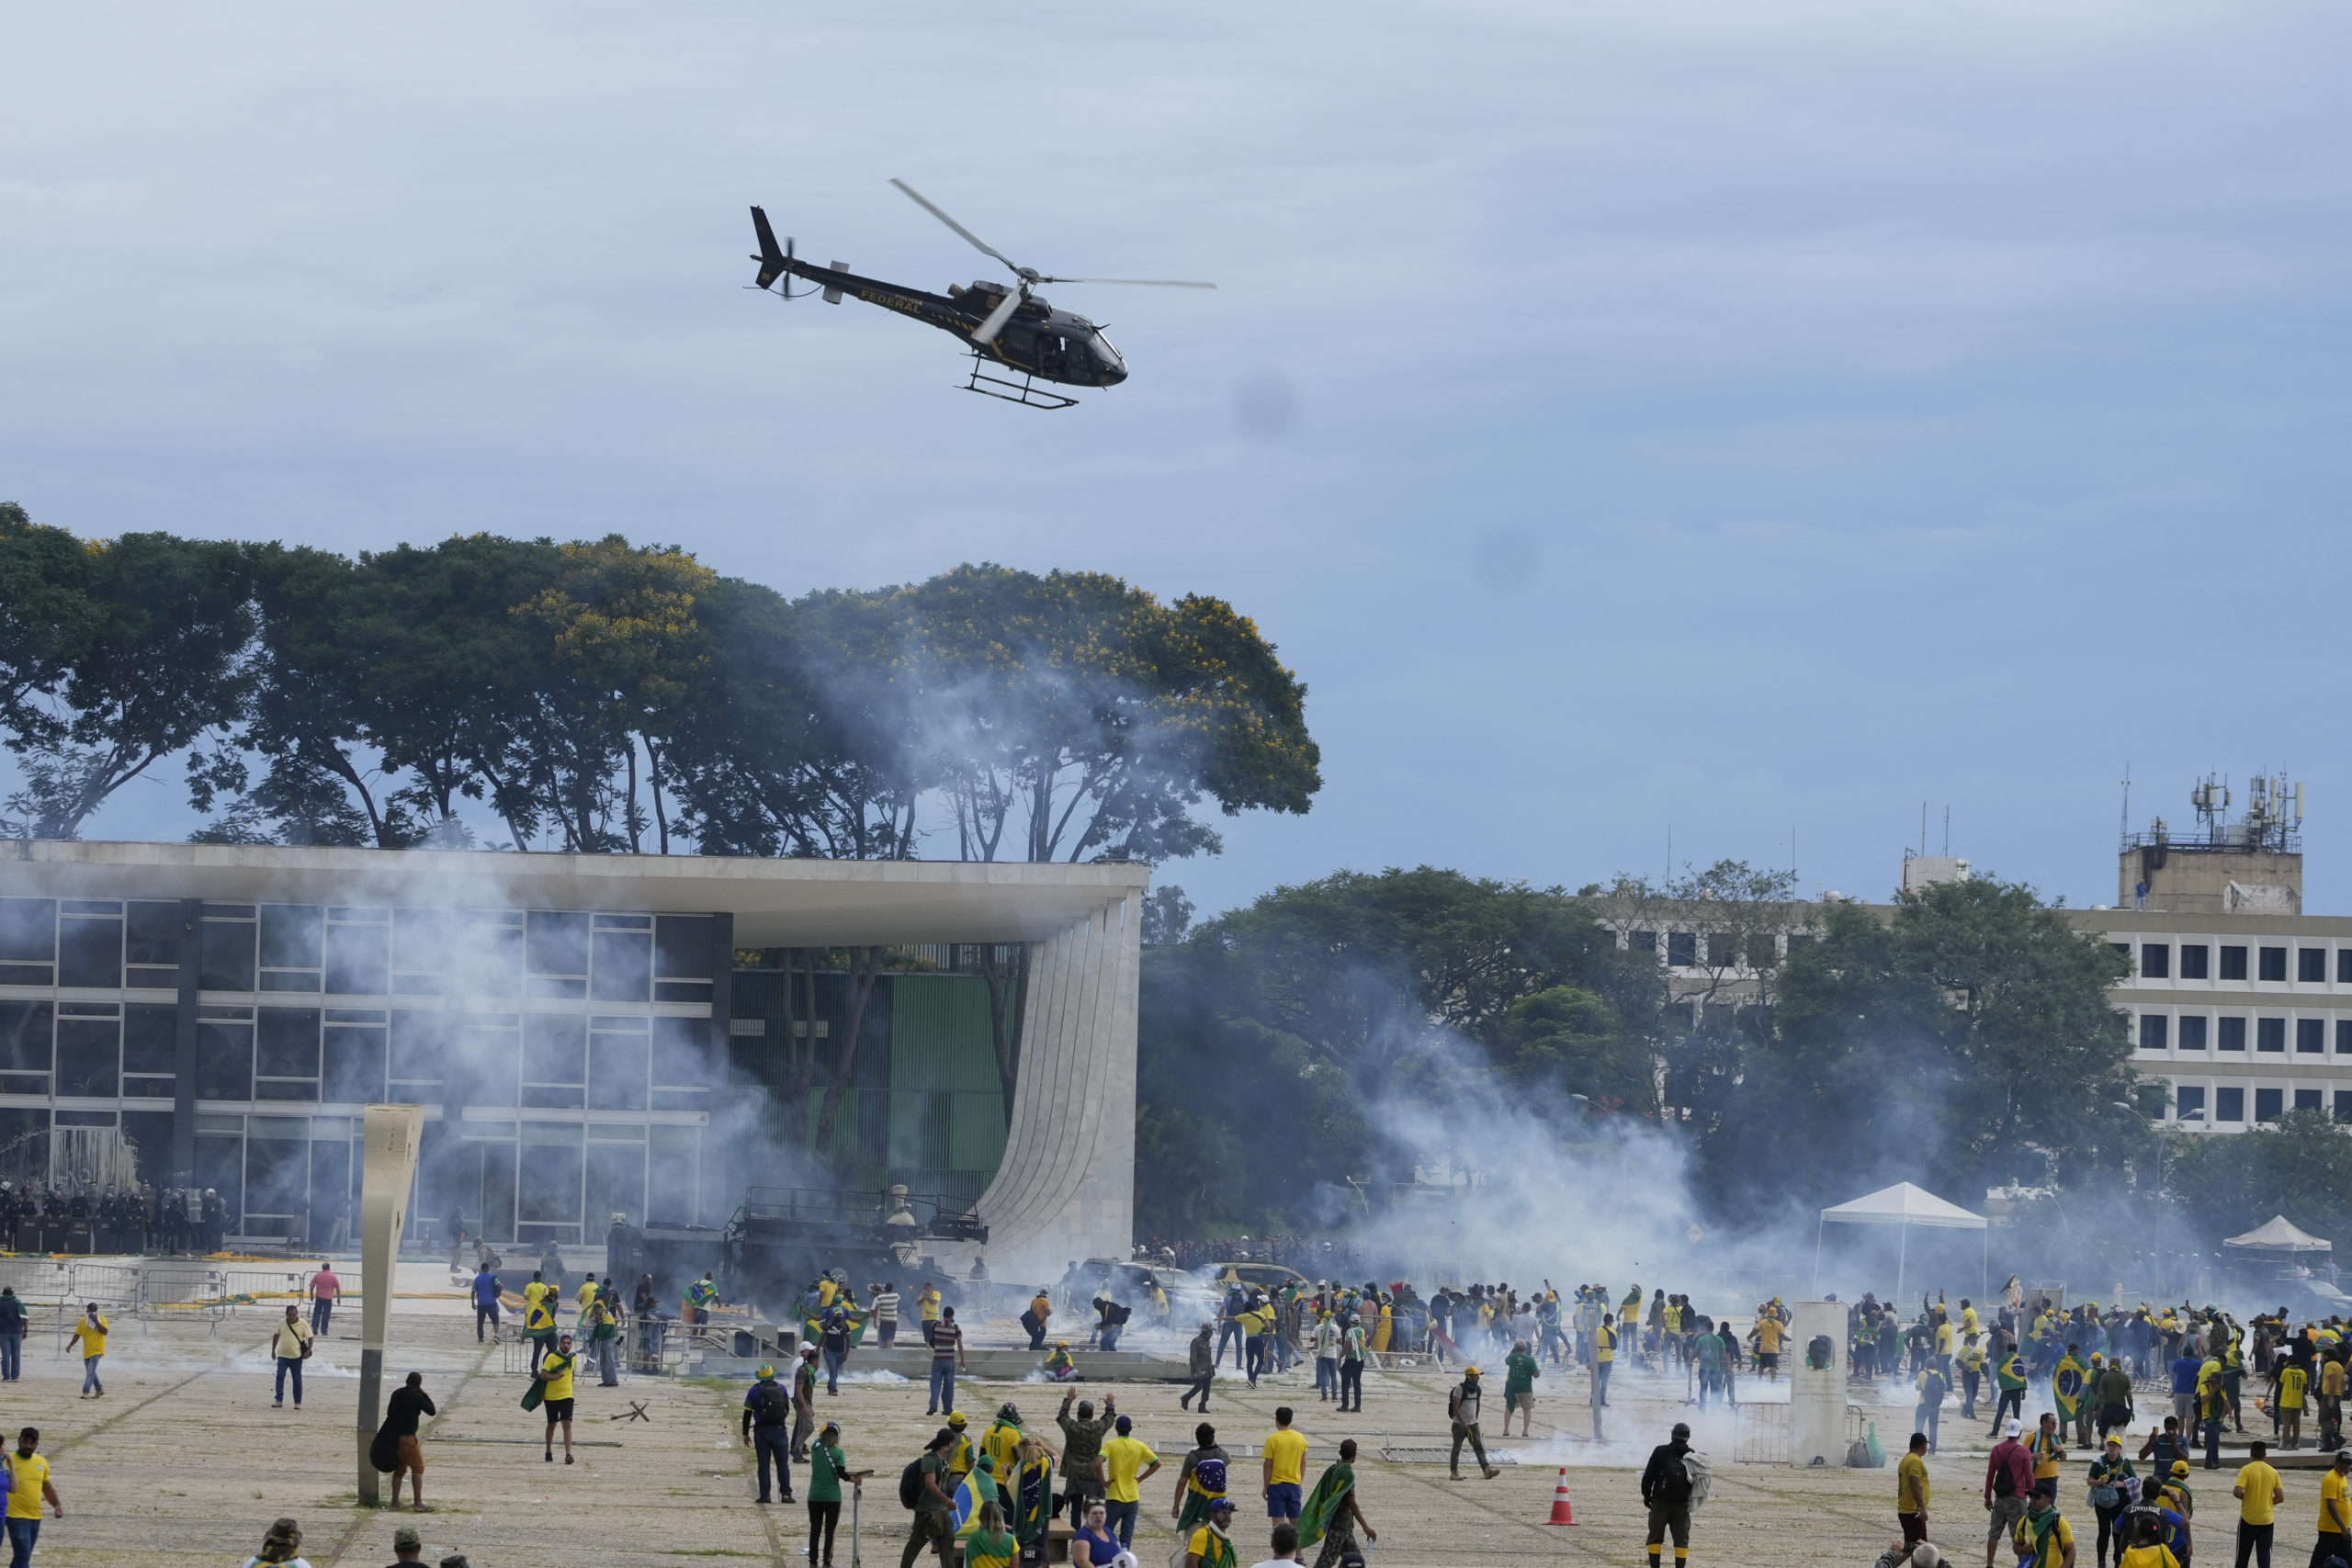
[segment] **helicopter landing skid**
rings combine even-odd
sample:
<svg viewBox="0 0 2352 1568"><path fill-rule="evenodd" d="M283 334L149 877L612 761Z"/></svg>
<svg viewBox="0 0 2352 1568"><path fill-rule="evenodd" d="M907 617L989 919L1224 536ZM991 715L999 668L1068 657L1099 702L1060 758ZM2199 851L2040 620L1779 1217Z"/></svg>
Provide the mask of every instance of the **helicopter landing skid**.
<svg viewBox="0 0 2352 1568"><path fill-rule="evenodd" d="M991 363L976 351L971 374L965 389L1024 407L1045 410L1058 410L1077 406L1079 400L1037 388L1032 376L1024 373L1021 382L983 373Z"/></svg>

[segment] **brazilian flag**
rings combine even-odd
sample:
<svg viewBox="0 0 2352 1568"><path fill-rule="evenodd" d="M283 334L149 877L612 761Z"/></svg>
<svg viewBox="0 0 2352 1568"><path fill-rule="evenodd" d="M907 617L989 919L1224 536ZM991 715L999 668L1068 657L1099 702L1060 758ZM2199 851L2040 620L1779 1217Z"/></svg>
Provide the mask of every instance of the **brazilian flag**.
<svg viewBox="0 0 2352 1568"><path fill-rule="evenodd" d="M2053 1392L2063 1422L2070 1422L2075 1419L2085 1384L2085 1370L2070 1353L2058 1363L2053 1381Z"/></svg>
<svg viewBox="0 0 2352 1568"><path fill-rule="evenodd" d="M814 1300L812 1296L803 1302L801 1321L806 1343L820 1344L822 1328L822 1318L814 1309ZM870 1309L847 1309L848 1331L848 1343L854 1348L860 1346L871 1315Z"/></svg>

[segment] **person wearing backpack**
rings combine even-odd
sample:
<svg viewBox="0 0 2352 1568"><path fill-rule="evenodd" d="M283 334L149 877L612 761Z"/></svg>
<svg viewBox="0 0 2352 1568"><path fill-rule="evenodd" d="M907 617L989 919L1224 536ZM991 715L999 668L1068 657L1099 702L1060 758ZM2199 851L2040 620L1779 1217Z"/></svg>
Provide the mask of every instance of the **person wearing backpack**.
<svg viewBox="0 0 2352 1568"><path fill-rule="evenodd" d="M1211 1508L1217 1503L1227 1502L1228 1454L1216 1441L1214 1426L1204 1422L1195 1428L1196 1446L1184 1456L1176 1483L1171 1513L1179 1538L1186 1538L1199 1526L1207 1522Z"/></svg>
<svg viewBox="0 0 2352 1568"><path fill-rule="evenodd" d="M1672 1536L1676 1564L1684 1564L1688 1559L1693 1486L1686 1458L1691 1453L1688 1424L1677 1423L1671 1429L1669 1442L1654 1449L1641 1480L1641 1495L1648 1515L1646 1550L1649 1568L1658 1568L1668 1534Z"/></svg>
<svg viewBox="0 0 2352 1568"><path fill-rule="evenodd" d="M2024 1446L2018 1440L2023 1425L2014 1418L2008 1422L2003 1439L1995 1445L1989 1456L1982 1495L1989 1516L1985 1556L1986 1568L1993 1568L1996 1546L2009 1540L2017 1525L2023 1517L2032 1484L2032 1462Z"/></svg>
<svg viewBox="0 0 2352 1568"><path fill-rule="evenodd" d="M757 1379L746 1394L741 1413L741 1432L744 1444L754 1448L757 1458L759 1504L770 1503L772 1464L779 1479L783 1503L793 1504L789 1433L792 1412L791 1397L777 1381L775 1367L764 1364L758 1371Z"/></svg>
<svg viewBox="0 0 2352 1568"><path fill-rule="evenodd" d="M933 1547L944 1568L952 1561L955 1531L952 1494L947 1490L948 1471L944 1452L956 1440L955 1432L943 1427L926 1446L923 1454L901 1473L899 1492L901 1505L912 1510L911 1532L902 1551L900 1568L911 1568L926 1544Z"/></svg>
<svg viewBox="0 0 2352 1568"><path fill-rule="evenodd" d="M1465 1367L1463 1381L1448 1393L1448 1410L1452 1438L1450 1463L1452 1480L1460 1481L1459 1458L1465 1440L1471 1445L1485 1479L1494 1480L1500 1472L1488 1463L1480 1432L1481 1370L1474 1365Z"/></svg>

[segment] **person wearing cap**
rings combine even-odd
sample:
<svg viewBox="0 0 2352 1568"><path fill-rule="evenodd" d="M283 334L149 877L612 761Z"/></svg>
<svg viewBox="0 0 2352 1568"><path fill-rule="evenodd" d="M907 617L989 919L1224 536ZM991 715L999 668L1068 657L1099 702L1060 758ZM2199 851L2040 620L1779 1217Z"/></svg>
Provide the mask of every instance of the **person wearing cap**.
<svg viewBox="0 0 2352 1568"><path fill-rule="evenodd" d="M2008 1422L2002 1439L1995 1445L1989 1457L1982 1494L1989 1516L1985 1555L1986 1568L1993 1568L1996 1548L2010 1539L2015 1526L2023 1517L2033 1483L2031 1460L2019 1438L2023 1424L2013 1418Z"/></svg>
<svg viewBox="0 0 2352 1568"><path fill-rule="evenodd" d="M1215 1325L1204 1320L1188 1347L1188 1373L1192 1381L1180 1401L1180 1407L1190 1411L1193 1398L1199 1397L1203 1413L1208 1411L1211 1390L1219 1358L1210 1346Z"/></svg>
<svg viewBox="0 0 2352 1568"><path fill-rule="evenodd" d="M1115 1394L1106 1394L1102 1413L1098 1418L1091 1401L1077 1401L1075 1389L1066 1393L1056 1420L1064 1439L1062 1469L1068 1514L1074 1523L1083 1517L1088 1500L1099 1501L1104 1495L1098 1464L1102 1442L1115 1422ZM1077 1416L1071 1415L1074 1401Z"/></svg>
<svg viewBox="0 0 2352 1568"><path fill-rule="evenodd" d="M2278 1472L2267 1461L2267 1445L2259 1439L2251 1443L2249 1462L2239 1471L2232 1495L2241 1502L2236 1551L2237 1562L2244 1565L2250 1552L2263 1568L2270 1568L2277 1505L2285 1499Z"/></svg>
<svg viewBox="0 0 2352 1568"><path fill-rule="evenodd" d="M1146 1444L1132 1436L1132 1418L1124 1415L1116 1417L1115 1435L1103 1443L1097 1463L1107 1498L1107 1519L1123 1550L1131 1550L1141 1497L1140 1485L1161 1468L1159 1457Z"/></svg>
<svg viewBox="0 0 2352 1568"><path fill-rule="evenodd" d="M2333 1556L2352 1563L2352 1449L2337 1448L2330 1470L2322 1477L2317 1540L2310 1559L2312 1562L2324 1564Z"/></svg>
<svg viewBox="0 0 2352 1568"><path fill-rule="evenodd" d="M812 1568L831 1568L835 1533L842 1504L841 1483L846 1480L854 1490L862 1490L862 1481L870 1472L850 1470L840 1442L841 1428L837 1421L827 1420L810 1445L808 1497L809 1522L808 1553Z"/></svg>
<svg viewBox="0 0 2352 1568"><path fill-rule="evenodd" d="M1654 1448L1641 1479L1640 1494L1647 1511L1646 1553L1649 1568L1658 1568L1668 1535L1671 1534L1678 1568L1688 1561L1692 1485L1687 1463L1690 1436L1689 1425L1678 1422L1671 1429L1669 1443Z"/></svg>
<svg viewBox="0 0 2352 1568"><path fill-rule="evenodd" d="M403 1564L420 1563L422 1545L420 1534L413 1526L403 1525L395 1530L393 1540L395 1562L390 1568L400 1568Z"/></svg>
<svg viewBox="0 0 2352 1568"><path fill-rule="evenodd" d="M2098 1518L2097 1556L2102 1567L2106 1563L2111 1540L2119 1557L2126 1545L2119 1520L2132 1500L2129 1483L2136 1483L2136 1473L2131 1461L2125 1457L2120 1438L2107 1438L2102 1454L2089 1464L2086 1477L2087 1499Z"/></svg>
<svg viewBox="0 0 2352 1568"><path fill-rule="evenodd" d="M1452 1440L1450 1461L1451 1479L1460 1481L1459 1458L1465 1440L1471 1445L1485 1479L1493 1480L1500 1472L1487 1462L1480 1432L1481 1369L1474 1364L1464 1368L1463 1380L1450 1393L1448 1403Z"/></svg>
<svg viewBox="0 0 2352 1568"><path fill-rule="evenodd" d="M1057 1382L1069 1382L1080 1380L1068 1340L1057 1340L1042 1364L1042 1370L1047 1378Z"/></svg>
<svg viewBox="0 0 2352 1568"><path fill-rule="evenodd" d="M951 1481L958 1483L975 1469L976 1450L968 1436L967 1420L963 1412L949 1413L947 1424L955 1440L945 1454Z"/></svg>
<svg viewBox="0 0 2352 1568"><path fill-rule="evenodd" d="M1206 1519L1192 1532L1187 1541L1184 1568L1237 1568L1238 1556L1229 1534L1236 1508L1231 1497L1219 1495L1210 1502Z"/></svg>
<svg viewBox="0 0 2352 1568"><path fill-rule="evenodd" d="M774 1365L762 1365L744 1400L741 1417L741 1441L755 1450L758 1479L758 1504L770 1503L771 1468L775 1472L784 1504L793 1503L789 1431L792 1401L779 1382Z"/></svg>
<svg viewBox="0 0 2352 1568"><path fill-rule="evenodd" d="M301 1534L298 1522L290 1517L279 1517L267 1529L258 1553L248 1559L244 1568L254 1568L258 1565L280 1565L284 1568L310 1568L307 1561L300 1555Z"/></svg>
<svg viewBox="0 0 2352 1568"><path fill-rule="evenodd" d="M2025 1510L2013 1528L2011 1540L2018 1568L2075 1568L2075 1548L2071 1528L2056 1507L2056 1481L2036 1482Z"/></svg>
<svg viewBox="0 0 2352 1568"><path fill-rule="evenodd" d="M933 1546L944 1568L952 1561L955 1537L953 1483L949 1479L944 1454L956 1440L956 1433L943 1427L930 1441L918 1463L921 1486L913 1515L910 1536L902 1551L900 1568L910 1568L926 1544Z"/></svg>
<svg viewBox="0 0 2352 1568"><path fill-rule="evenodd" d="M544 1459L552 1463L556 1427L561 1426L565 1449L564 1463L575 1463L572 1444L574 1404L574 1369L577 1359L573 1351L571 1334L560 1334L556 1347L543 1351L535 1369L535 1375L543 1381L542 1404L546 1417Z"/></svg>

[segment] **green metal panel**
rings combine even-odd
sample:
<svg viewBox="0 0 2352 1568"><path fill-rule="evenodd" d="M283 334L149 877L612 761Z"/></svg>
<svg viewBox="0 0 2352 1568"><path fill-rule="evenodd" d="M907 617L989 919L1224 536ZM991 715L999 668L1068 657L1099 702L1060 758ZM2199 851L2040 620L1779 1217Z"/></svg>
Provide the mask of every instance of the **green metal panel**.
<svg viewBox="0 0 2352 1568"><path fill-rule="evenodd" d="M956 1169L993 1172L1001 1162L1006 1139L1006 1131L1001 1093L993 1088L983 1093L958 1092L953 1096L947 1166Z"/></svg>
<svg viewBox="0 0 2352 1568"><path fill-rule="evenodd" d="M892 976L891 1047L891 1088L896 1090L972 1093L997 1090L998 1083L989 1018L987 982L972 976Z"/></svg>
<svg viewBox="0 0 2352 1568"><path fill-rule="evenodd" d="M940 1168L949 1165L952 1096L945 1093L892 1090L888 1163L893 1168Z"/></svg>

